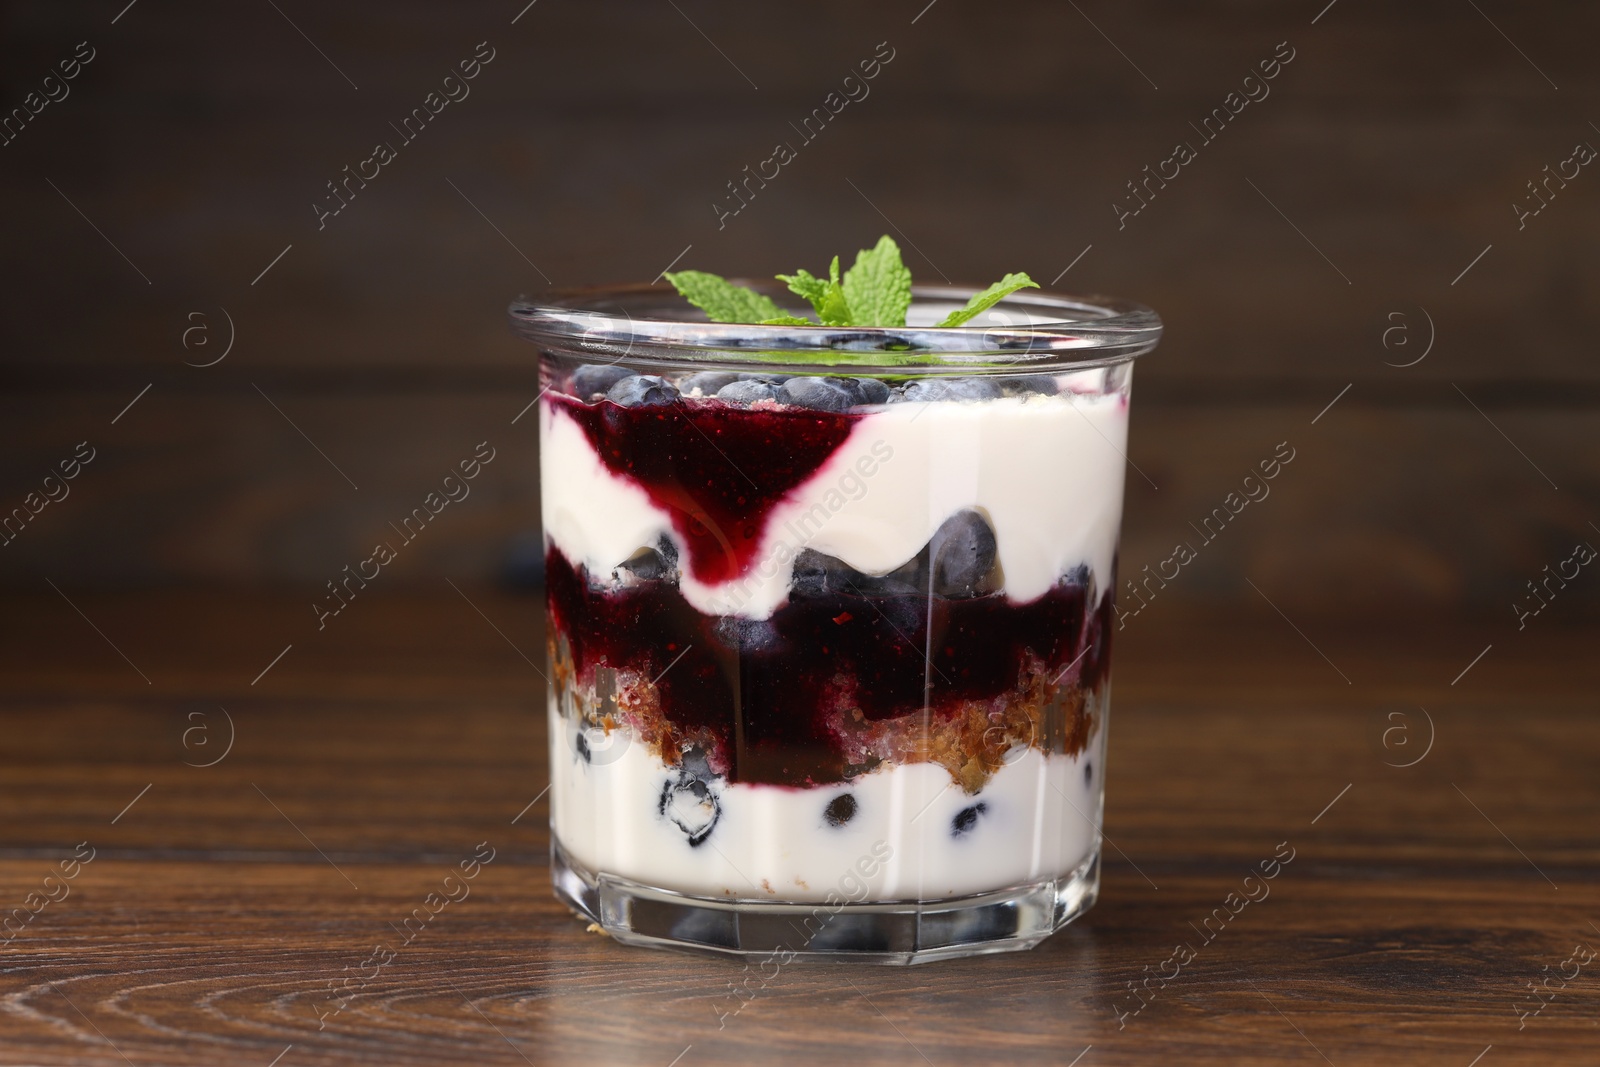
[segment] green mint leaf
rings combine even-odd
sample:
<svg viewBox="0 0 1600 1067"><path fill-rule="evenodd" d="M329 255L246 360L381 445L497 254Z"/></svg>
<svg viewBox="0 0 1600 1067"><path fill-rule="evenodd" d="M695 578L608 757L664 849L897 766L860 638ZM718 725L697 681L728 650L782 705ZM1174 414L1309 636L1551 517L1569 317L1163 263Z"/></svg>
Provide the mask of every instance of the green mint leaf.
<svg viewBox="0 0 1600 1067"><path fill-rule="evenodd" d="M839 272L839 258L835 257L830 267L830 277L826 282L803 269L790 276L778 275L778 280L784 281L792 291L809 301L815 309L822 325L835 326L847 326L854 325L851 308L841 284Z"/></svg>
<svg viewBox="0 0 1600 1067"><path fill-rule="evenodd" d="M813 275L808 271L801 269L793 275L776 275L777 280L784 281L790 290L809 302L815 307L819 307L827 291L828 282Z"/></svg>
<svg viewBox="0 0 1600 1067"><path fill-rule="evenodd" d="M912 299L910 270L903 264L898 246L889 236L883 235L872 249L859 251L853 265L844 275L842 287L855 326L902 327Z"/></svg>
<svg viewBox="0 0 1600 1067"><path fill-rule="evenodd" d="M748 288L732 284L720 276L700 271L682 271L662 275L690 303L702 309L712 321L728 323L758 323L765 319L784 317L784 310L768 297Z"/></svg>
<svg viewBox="0 0 1600 1067"><path fill-rule="evenodd" d="M873 248L859 250L853 265L841 277L839 256L833 257L826 280L802 269L791 275L776 275L791 291L812 305L822 326L903 327L912 301L912 278L893 239L884 234ZM682 271L663 275L683 296L715 322L794 326L818 325L809 319L791 315L766 295L713 274L697 271ZM937 327L960 327L1021 288L1039 287L1026 273L1013 273L971 297L965 307L946 316Z"/></svg>
<svg viewBox="0 0 1600 1067"><path fill-rule="evenodd" d="M840 258L835 256L830 265L830 279L821 304L817 306L818 317L824 325L837 326L848 326L855 325L854 314L840 281Z"/></svg>
<svg viewBox="0 0 1600 1067"><path fill-rule="evenodd" d="M937 324L938 328L959 326L991 308L1005 297L1025 287L1040 287L1027 275L1027 273L1008 273L1003 279L971 297L967 305L963 308L950 314L942 321Z"/></svg>

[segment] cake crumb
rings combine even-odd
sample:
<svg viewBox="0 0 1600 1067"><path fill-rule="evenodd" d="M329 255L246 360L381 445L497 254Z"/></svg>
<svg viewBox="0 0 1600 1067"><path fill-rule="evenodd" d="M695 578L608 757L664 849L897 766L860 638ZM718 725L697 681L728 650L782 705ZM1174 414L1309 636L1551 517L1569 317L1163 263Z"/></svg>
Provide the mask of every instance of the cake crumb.
<svg viewBox="0 0 1600 1067"><path fill-rule="evenodd" d="M606 937L610 937L609 932L604 927L597 923L591 922L585 927L585 932L599 934Z"/></svg>

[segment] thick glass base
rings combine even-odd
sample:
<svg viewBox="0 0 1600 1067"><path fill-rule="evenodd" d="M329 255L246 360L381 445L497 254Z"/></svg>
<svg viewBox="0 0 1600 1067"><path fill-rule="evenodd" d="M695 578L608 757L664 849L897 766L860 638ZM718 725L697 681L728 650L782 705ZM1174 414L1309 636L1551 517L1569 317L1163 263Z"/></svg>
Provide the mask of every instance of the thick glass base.
<svg viewBox="0 0 1600 1067"><path fill-rule="evenodd" d="M609 935L626 944L687 949L734 955L837 961L846 959L885 964L909 964L1031 948L1088 910L1098 897L1100 871L1098 850L1071 873L1052 880L959 898L924 902L890 902L781 904L758 900L716 900L656 889L612 875L587 871L553 840L552 878L556 893L578 915L600 925Z"/></svg>

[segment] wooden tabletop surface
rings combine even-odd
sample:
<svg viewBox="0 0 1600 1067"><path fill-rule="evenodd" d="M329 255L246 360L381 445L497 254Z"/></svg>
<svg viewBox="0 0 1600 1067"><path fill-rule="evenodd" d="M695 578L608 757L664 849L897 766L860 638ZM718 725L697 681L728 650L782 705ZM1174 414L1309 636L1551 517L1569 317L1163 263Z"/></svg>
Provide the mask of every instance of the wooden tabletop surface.
<svg viewBox="0 0 1600 1067"><path fill-rule="evenodd" d="M1600 949L1600 805L1597 629L1543 618L1519 634L1508 620L1285 619L1276 614L1147 611L1118 636L1102 899L1086 917L1033 952L906 968L794 964L730 993L747 975L741 963L622 947L573 920L548 888L542 688L539 599L447 586L436 594L372 593L319 632L301 599L226 590L11 596L0 613L0 907L14 918L0 935L0 1064L635 1064L657 1067L744 1063L1416 1064L1600 1063ZM489 855L466 898L449 904L402 948L397 928L459 862ZM1293 849L1292 863L1208 942L1197 929L1260 861Z"/></svg>

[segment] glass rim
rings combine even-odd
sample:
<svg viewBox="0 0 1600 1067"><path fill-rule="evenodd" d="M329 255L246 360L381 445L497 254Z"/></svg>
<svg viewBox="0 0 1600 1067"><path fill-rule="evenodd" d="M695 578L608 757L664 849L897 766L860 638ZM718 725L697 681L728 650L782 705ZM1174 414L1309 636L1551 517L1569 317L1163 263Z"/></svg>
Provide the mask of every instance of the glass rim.
<svg viewBox="0 0 1600 1067"><path fill-rule="evenodd" d="M897 369L906 367L963 372L978 370L1031 372L1089 368L1129 362L1155 348L1162 332L1160 316L1143 304L1098 294L1072 295L1030 288L1009 296L993 307L991 314L1019 313L1033 321L954 327L872 327L798 326L708 322L670 286L655 283L561 289L514 301L508 310L512 333L553 352L683 368L739 364ZM960 307L982 287L950 284L914 284L913 309L933 305ZM776 281L729 279L770 296L789 311L811 310Z"/></svg>

